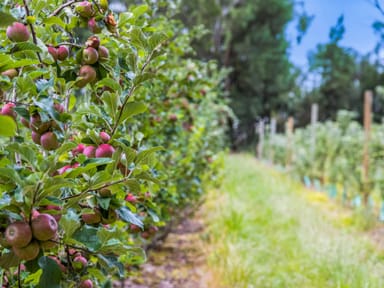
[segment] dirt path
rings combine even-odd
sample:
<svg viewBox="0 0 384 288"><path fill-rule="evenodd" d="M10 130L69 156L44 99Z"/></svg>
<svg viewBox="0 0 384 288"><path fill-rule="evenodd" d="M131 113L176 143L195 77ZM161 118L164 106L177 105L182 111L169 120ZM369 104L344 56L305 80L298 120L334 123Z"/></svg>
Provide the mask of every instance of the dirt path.
<svg viewBox="0 0 384 288"><path fill-rule="evenodd" d="M204 226L198 214L184 221L179 225L173 229L164 242L154 249L149 252L148 258L148 262L142 266L142 270L139 276L130 279L125 282L123 288L144 288L148 287L159 288L204 288L213 287L208 284L211 280L206 268L206 252L204 248L204 241L201 239L204 235ZM121 285L114 287L122 287Z"/></svg>

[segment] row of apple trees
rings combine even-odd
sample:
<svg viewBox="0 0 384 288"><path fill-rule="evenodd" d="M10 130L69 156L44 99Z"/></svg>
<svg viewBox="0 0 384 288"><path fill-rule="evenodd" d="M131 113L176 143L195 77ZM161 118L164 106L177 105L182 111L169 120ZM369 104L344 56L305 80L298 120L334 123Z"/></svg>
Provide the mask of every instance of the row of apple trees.
<svg viewBox="0 0 384 288"><path fill-rule="evenodd" d="M267 148L264 155L273 162L282 166L289 166L306 184L318 189L327 188L330 196L339 198L345 205L358 207L362 206L371 207L375 201L378 208L384 193L384 153L384 125L373 124L370 139L368 146L368 162L369 168L367 177L365 176L363 160L364 154L365 133L363 127L358 122L354 121L355 116L353 112L339 110L336 121L329 121L304 128L296 129L291 141L287 135L280 134L269 137Z"/></svg>
<svg viewBox="0 0 384 288"><path fill-rule="evenodd" d="M202 33L199 29L188 31L179 23L166 17L166 4L159 2L129 6L128 11L118 14L111 11L106 0L79 1L39 0L5 0L0 3L0 264L0 284L5 287L110 287L114 279L124 279L131 268L145 261L144 246L186 207L193 206L201 200L206 186L218 181L220 162L219 152L223 149L226 120L230 113L221 95L221 85L224 75L214 63L200 61L186 56L193 54L189 43Z"/></svg>

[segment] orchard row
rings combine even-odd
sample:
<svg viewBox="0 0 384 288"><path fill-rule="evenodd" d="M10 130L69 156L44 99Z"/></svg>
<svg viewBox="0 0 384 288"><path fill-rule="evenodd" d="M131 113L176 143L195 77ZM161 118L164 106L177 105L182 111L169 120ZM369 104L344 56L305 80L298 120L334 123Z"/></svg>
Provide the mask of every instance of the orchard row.
<svg viewBox="0 0 384 288"><path fill-rule="evenodd" d="M66 287L107 287L115 280L124 278L145 260L144 247L187 207L194 207L201 201L206 187L219 181L220 152L224 147L224 137L227 118L231 113L221 96L224 75L214 63L190 59L186 55L192 53L189 42L202 33L199 29L188 33L180 23L164 16L175 12L163 3L130 6L129 11L117 14L110 10L106 0L92 1L28 1L5 1L0 4L0 16L3 20L0 26L0 97L1 101L0 130L0 265L2 287L61 287L64 282Z"/></svg>

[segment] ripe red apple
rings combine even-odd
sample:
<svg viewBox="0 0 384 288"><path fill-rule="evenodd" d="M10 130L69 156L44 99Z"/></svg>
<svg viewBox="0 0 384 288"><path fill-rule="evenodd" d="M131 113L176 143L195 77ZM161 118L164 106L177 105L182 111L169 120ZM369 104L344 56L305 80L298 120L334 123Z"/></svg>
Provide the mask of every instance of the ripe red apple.
<svg viewBox="0 0 384 288"><path fill-rule="evenodd" d="M94 17L92 18L88 21L88 27L92 33L96 34L101 32L102 31L102 27L99 25L98 24Z"/></svg>
<svg viewBox="0 0 384 288"><path fill-rule="evenodd" d="M88 83L93 82L96 78L97 75L95 70L92 66L86 65L85 65L80 68L79 75L81 78L80 80L76 82L77 87L81 88L85 87Z"/></svg>
<svg viewBox="0 0 384 288"><path fill-rule="evenodd" d="M13 42L24 42L29 40L30 36L30 33L27 28L23 23L15 22L10 26L9 25L6 31L6 34L8 38L9 39Z"/></svg>
<svg viewBox="0 0 384 288"><path fill-rule="evenodd" d="M56 134L52 132L47 132L43 134L40 139L41 145L45 150L53 150L57 149L60 145L60 144L58 141Z"/></svg>
<svg viewBox="0 0 384 288"><path fill-rule="evenodd" d="M87 224L97 224L101 222L101 216L100 214L96 209L95 213L90 213L82 214L82 220Z"/></svg>
<svg viewBox="0 0 384 288"><path fill-rule="evenodd" d="M109 56L109 52L108 48L107 48L104 46L100 46L98 49L99 56L99 60L101 61L105 61L108 60Z"/></svg>
<svg viewBox="0 0 384 288"><path fill-rule="evenodd" d="M93 8L91 3L87 1L82 1L84 2L80 2L76 7L75 10L81 17L85 18L89 18L93 16L94 12Z"/></svg>
<svg viewBox="0 0 384 288"><path fill-rule="evenodd" d="M55 236L58 229L58 225L56 220L53 216L49 214L43 213L38 216L34 219L32 219L31 224L32 231L34 238L35 238L42 241L46 241L53 238Z"/></svg>
<svg viewBox="0 0 384 288"><path fill-rule="evenodd" d="M84 149L85 149L85 145L81 143L79 143L77 147L72 150L72 155L75 156L81 153L83 153Z"/></svg>
<svg viewBox="0 0 384 288"><path fill-rule="evenodd" d="M7 242L14 247L24 247L28 245L32 239L32 232L31 228L28 223L19 221L11 224L6 228L5 235Z"/></svg>
<svg viewBox="0 0 384 288"><path fill-rule="evenodd" d="M17 76L18 76L18 71L16 69L12 68L2 72L1 75L9 77L11 79L12 79Z"/></svg>
<svg viewBox="0 0 384 288"><path fill-rule="evenodd" d="M72 262L73 266L73 267L76 271L80 271L87 267L88 262L86 258L80 255L79 255L75 257Z"/></svg>
<svg viewBox="0 0 384 288"><path fill-rule="evenodd" d="M30 261L34 259L38 256L40 251L40 247L37 241L31 241L27 246L23 247L17 247L13 246L13 250L16 256L21 259L23 260Z"/></svg>
<svg viewBox="0 0 384 288"><path fill-rule="evenodd" d="M57 170L58 174L61 175L69 169L73 168L72 167L71 165L66 165Z"/></svg>
<svg viewBox="0 0 384 288"><path fill-rule="evenodd" d="M96 147L94 146L88 146L83 149L83 154L89 158L94 158L95 156Z"/></svg>
<svg viewBox="0 0 384 288"><path fill-rule="evenodd" d="M102 217L101 222L103 224L111 224L115 222L117 220L118 216L115 210L111 209L109 209L108 212L108 217L106 218Z"/></svg>
<svg viewBox="0 0 384 288"><path fill-rule="evenodd" d="M94 35L92 36L90 36L85 43L86 47L91 47L95 49L98 49L100 45L100 40L98 36Z"/></svg>
<svg viewBox="0 0 384 288"><path fill-rule="evenodd" d="M112 157L112 156L115 151L115 150L111 145L107 144L100 144L96 150L95 154L96 158L108 157Z"/></svg>
<svg viewBox="0 0 384 288"><path fill-rule="evenodd" d="M62 45L57 48L57 59L61 61L64 61L69 55L69 49L65 46Z"/></svg>
<svg viewBox="0 0 384 288"><path fill-rule="evenodd" d="M87 280L84 280L80 283L79 288L93 288L93 282L89 279L85 279Z"/></svg>
<svg viewBox="0 0 384 288"><path fill-rule="evenodd" d="M47 49L48 49L48 53L52 56L55 61L58 59L58 53L57 48L53 47L55 46L49 45Z"/></svg>
<svg viewBox="0 0 384 288"><path fill-rule="evenodd" d="M38 133L34 131L33 132L32 130L31 135L33 142L39 145L41 145L41 135Z"/></svg>
<svg viewBox="0 0 384 288"><path fill-rule="evenodd" d="M88 47L84 49L82 54L83 58L83 62L86 64L93 64L97 62L99 57L98 53L96 49L92 47Z"/></svg>
<svg viewBox="0 0 384 288"><path fill-rule="evenodd" d="M17 114L16 113L14 110L14 107L17 106L13 103L6 103L2 108L0 114L2 115L6 115L12 117L14 119L16 119Z"/></svg>
<svg viewBox="0 0 384 288"><path fill-rule="evenodd" d="M109 134L105 132L103 132L103 131L99 133L100 139L101 137L102 142L106 143L110 141L111 138Z"/></svg>
<svg viewBox="0 0 384 288"><path fill-rule="evenodd" d="M137 200L136 195L135 197L132 193L128 193L128 194L125 198L126 201L131 203L135 203Z"/></svg>

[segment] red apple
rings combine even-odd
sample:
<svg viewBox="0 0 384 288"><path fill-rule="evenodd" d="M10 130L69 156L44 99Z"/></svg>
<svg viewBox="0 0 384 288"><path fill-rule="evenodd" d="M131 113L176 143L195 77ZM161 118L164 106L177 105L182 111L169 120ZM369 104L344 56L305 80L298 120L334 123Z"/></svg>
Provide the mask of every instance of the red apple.
<svg viewBox="0 0 384 288"><path fill-rule="evenodd" d="M125 198L126 201L131 203L135 203L137 200L136 195L135 197L132 193L128 193L128 194Z"/></svg>
<svg viewBox="0 0 384 288"><path fill-rule="evenodd" d="M53 238L56 234L58 229L58 225L56 220L53 216L49 214L43 213L38 216L34 219L32 219L31 224L32 231L34 238L35 238L42 241L46 241Z"/></svg>
<svg viewBox="0 0 384 288"><path fill-rule="evenodd" d="M76 271L80 271L87 267L88 262L86 258L80 255L79 255L75 257L72 262L73 266L73 267Z"/></svg>
<svg viewBox="0 0 384 288"><path fill-rule="evenodd" d="M93 288L93 282L89 279L85 279L87 280L84 280L80 283L79 288Z"/></svg>
<svg viewBox="0 0 384 288"><path fill-rule="evenodd" d="M91 47L95 49L98 49L100 45L100 40L98 36L94 35L92 36L90 36L85 43L86 47Z"/></svg>
<svg viewBox="0 0 384 288"><path fill-rule="evenodd" d="M99 59L100 61L104 61L108 60L109 56L109 52L108 48L107 48L104 46L100 46L98 49Z"/></svg>
<svg viewBox="0 0 384 288"><path fill-rule="evenodd" d="M58 141L56 134L52 132L47 132L43 134L40 139L41 145L45 150L53 150L57 149L60 145L60 144Z"/></svg>
<svg viewBox="0 0 384 288"><path fill-rule="evenodd" d="M111 145L107 144L100 144L96 150L95 154L96 158L111 157L115 151L115 150Z"/></svg>
<svg viewBox="0 0 384 288"><path fill-rule="evenodd" d="M9 39L13 42L24 42L29 40L30 36L30 33L27 28L23 23L15 22L10 26L9 25L6 31L6 34L8 38Z"/></svg>
<svg viewBox="0 0 384 288"><path fill-rule="evenodd" d="M80 2L76 7L75 10L81 17L85 18L89 18L93 16L94 12L93 8L91 3L87 1L82 1L84 2Z"/></svg>
<svg viewBox="0 0 384 288"><path fill-rule="evenodd" d="M32 241L31 243L24 247L15 247L14 245L13 250L14 252L17 257L23 260L30 261L34 259L38 256L40 251L40 247L37 241Z"/></svg>
<svg viewBox="0 0 384 288"><path fill-rule="evenodd" d="M2 115L6 115L12 117L14 119L16 119L17 114L16 113L14 110L14 107L17 106L13 103L6 103L2 108L0 114Z"/></svg>
<svg viewBox="0 0 384 288"><path fill-rule="evenodd" d="M32 239L32 232L31 228L28 223L19 221L13 223L8 226L5 232L5 236L8 243L14 247L25 247Z"/></svg>
<svg viewBox="0 0 384 288"><path fill-rule="evenodd" d="M102 31L102 27L98 24L94 17L92 18L88 21L88 27L92 33L96 34L101 32Z"/></svg>
<svg viewBox="0 0 384 288"><path fill-rule="evenodd" d="M54 103L54 106L53 106L56 111L61 114L62 113L66 110L65 109L63 105L59 103Z"/></svg>
<svg viewBox="0 0 384 288"><path fill-rule="evenodd" d="M72 155L75 156L81 153L83 153L84 149L85 149L85 145L81 143L79 143L77 147L72 150Z"/></svg>
<svg viewBox="0 0 384 288"><path fill-rule="evenodd" d="M86 65L85 65L80 68L79 75L81 77L76 83L77 87L82 88L86 86L89 83L93 82L96 78L97 75L95 70L92 66Z"/></svg>
<svg viewBox="0 0 384 288"><path fill-rule="evenodd" d="M54 219L55 217L56 222L59 222L61 218L62 214L61 213L62 209L61 207L56 205L51 205L51 204L40 208L40 211L43 213L50 214ZM73 166L69 167L72 168L72 167Z"/></svg>
<svg viewBox="0 0 384 288"><path fill-rule="evenodd" d="M61 61L64 61L69 55L69 49L65 46L62 45L57 48L57 59Z"/></svg>
<svg viewBox="0 0 384 288"><path fill-rule="evenodd" d="M92 47L88 47L84 49L82 54L83 58L83 62L86 64L93 64L97 62L99 57L98 53L96 49Z"/></svg>
<svg viewBox="0 0 384 288"><path fill-rule="evenodd" d="M38 133L34 131L33 132L32 130L31 135L33 142L39 145L41 144L41 135Z"/></svg>
<svg viewBox="0 0 384 288"><path fill-rule="evenodd" d="M17 76L18 76L18 71L16 69L12 68L2 72L1 75L9 77L11 79L12 79Z"/></svg>
<svg viewBox="0 0 384 288"><path fill-rule="evenodd" d="M103 131L99 133L100 139L101 137L102 142L106 143L110 141L111 138L109 134L105 132L103 132Z"/></svg>
<svg viewBox="0 0 384 288"><path fill-rule="evenodd" d="M95 156L96 147L94 146L88 146L83 149L83 154L89 158L94 158Z"/></svg>
<svg viewBox="0 0 384 288"><path fill-rule="evenodd" d="M101 216L100 214L96 209L95 213L90 213L82 214L82 220L87 224L97 224L101 222Z"/></svg>
<svg viewBox="0 0 384 288"><path fill-rule="evenodd" d="M48 48L48 52L56 62L57 58L58 60L58 53L57 48L53 47L55 46L49 45Z"/></svg>

